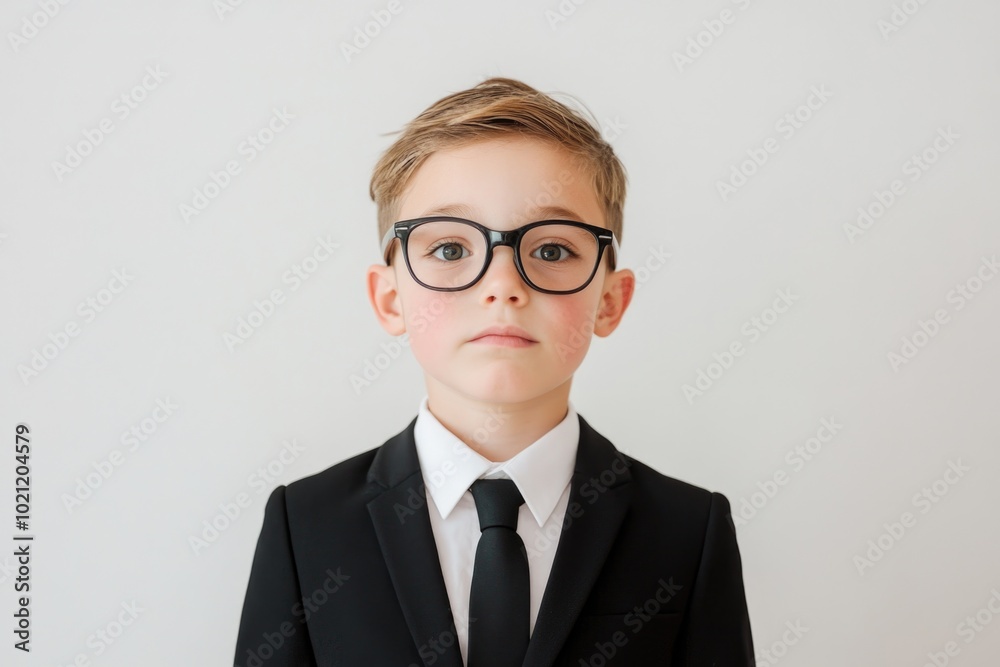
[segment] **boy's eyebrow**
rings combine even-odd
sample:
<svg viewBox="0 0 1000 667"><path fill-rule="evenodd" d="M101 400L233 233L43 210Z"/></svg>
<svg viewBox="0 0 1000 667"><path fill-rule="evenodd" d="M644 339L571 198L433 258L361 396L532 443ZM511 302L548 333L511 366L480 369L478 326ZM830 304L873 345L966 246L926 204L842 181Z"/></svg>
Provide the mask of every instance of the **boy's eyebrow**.
<svg viewBox="0 0 1000 667"><path fill-rule="evenodd" d="M535 220L550 219L568 219L582 222L582 217L573 211L563 207L562 206L539 206L532 209L525 215ZM455 203L434 207L423 213L421 217L428 217L436 215L444 215L472 219L476 218L475 212L467 205Z"/></svg>
<svg viewBox="0 0 1000 667"><path fill-rule="evenodd" d="M435 215L443 215L467 218L472 218L474 214L471 208L463 204L448 204L431 208L418 217L429 217Z"/></svg>

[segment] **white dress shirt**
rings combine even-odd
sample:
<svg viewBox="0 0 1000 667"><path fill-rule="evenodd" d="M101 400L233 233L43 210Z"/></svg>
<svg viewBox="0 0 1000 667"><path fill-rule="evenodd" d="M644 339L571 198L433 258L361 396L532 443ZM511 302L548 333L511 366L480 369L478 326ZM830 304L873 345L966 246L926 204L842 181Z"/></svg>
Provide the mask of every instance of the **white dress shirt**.
<svg viewBox="0 0 1000 667"><path fill-rule="evenodd" d="M525 501L519 509L517 532L523 540L528 556L530 587L529 632L533 632L541 601L552 565L567 506L579 439L579 420L573 405L569 401L567 414L560 423L508 461L493 463L468 446L441 424L428 408L428 398L426 394L421 402L414 430L415 445L429 501L427 506L463 660L467 665L469 604L476 549L481 534L475 502L469 488L478 478L509 478L515 482ZM483 430L485 436L491 423L488 419Z"/></svg>

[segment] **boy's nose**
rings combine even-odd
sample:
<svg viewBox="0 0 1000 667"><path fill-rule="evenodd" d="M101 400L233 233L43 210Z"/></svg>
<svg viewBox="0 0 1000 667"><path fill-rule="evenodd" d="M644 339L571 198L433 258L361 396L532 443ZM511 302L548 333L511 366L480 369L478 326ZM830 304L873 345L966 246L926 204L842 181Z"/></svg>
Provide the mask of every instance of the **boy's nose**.
<svg viewBox="0 0 1000 667"><path fill-rule="evenodd" d="M517 269L514 256L514 249L508 246L498 246L493 249L493 255L490 264L481 280L488 291L504 291L499 296L505 296L509 293L514 293L519 296L524 294L531 288L524 281Z"/></svg>

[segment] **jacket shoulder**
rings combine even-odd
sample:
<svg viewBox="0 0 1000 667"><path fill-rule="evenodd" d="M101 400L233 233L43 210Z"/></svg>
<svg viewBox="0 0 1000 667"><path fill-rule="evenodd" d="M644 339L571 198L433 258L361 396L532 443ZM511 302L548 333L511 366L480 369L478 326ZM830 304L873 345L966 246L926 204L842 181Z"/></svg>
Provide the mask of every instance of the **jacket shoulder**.
<svg viewBox="0 0 1000 667"><path fill-rule="evenodd" d="M652 493L669 494L680 497L699 499L703 502L708 501L713 491L678 478L667 475L638 459L624 453L620 453L621 458L626 462L632 475L634 482L638 484L641 489Z"/></svg>
<svg viewBox="0 0 1000 667"><path fill-rule="evenodd" d="M728 500L724 494L662 473L649 465L626 454L620 453L629 468L636 490L637 498L643 506L659 508L672 513L679 512L692 519L706 521L713 505L725 513L729 510Z"/></svg>
<svg viewBox="0 0 1000 667"><path fill-rule="evenodd" d="M605 452L597 459L599 467L607 466L610 460L610 470L602 470L599 477L608 479L600 482L614 485L622 473L618 464L619 460L625 463L633 486L633 504L663 508L668 508L672 511L682 510L689 514L693 513L697 510L703 511L706 515L714 500L717 504L722 495L678 478L666 475L651 466L619 449L580 415L581 437L589 442L592 450Z"/></svg>
<svg viewBox="0 0 1000 667"><path fill-rule="evenodd" d="M289 518L300 524L327 521L345 512L363 510L367 514L365 506L376 494L379 487L367 481L368 472L381 445L365 451L330 466L323 470L291 482L286 487L285 494Z"/></svg>

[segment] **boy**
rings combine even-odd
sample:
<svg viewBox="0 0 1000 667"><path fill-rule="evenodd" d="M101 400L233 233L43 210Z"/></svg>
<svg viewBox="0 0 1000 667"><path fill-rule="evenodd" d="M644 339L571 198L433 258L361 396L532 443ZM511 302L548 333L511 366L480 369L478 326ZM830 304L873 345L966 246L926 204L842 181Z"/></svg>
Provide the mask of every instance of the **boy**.
<svg viewBox="0 0 1000 667"><path fill-rule="evenodd" d="M626 174L611 148L581 115L521 82L497 77L439 100L416 118L378 161L371 183L385 263L368 269L368 297L383 328L392 336L408 333L410 347L425 373L426 395L410 425L381 445L304 479L274 489L267 504L246 595L237 644L236 665L442 666L449 667L651 665L753 666L753 648L735 529L726 497L663 475L618 450L586 422L568 399L573 373L582 362L593 334L606 337L618 326L634 292L634 274L618 265Z"/></svg>

